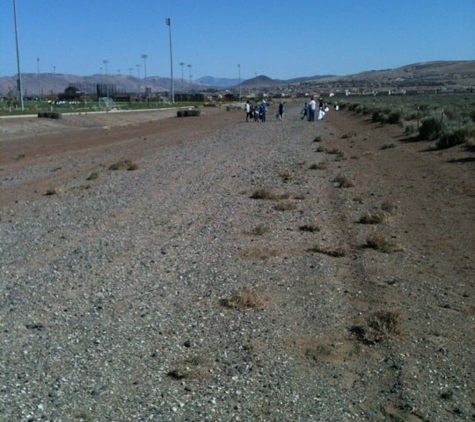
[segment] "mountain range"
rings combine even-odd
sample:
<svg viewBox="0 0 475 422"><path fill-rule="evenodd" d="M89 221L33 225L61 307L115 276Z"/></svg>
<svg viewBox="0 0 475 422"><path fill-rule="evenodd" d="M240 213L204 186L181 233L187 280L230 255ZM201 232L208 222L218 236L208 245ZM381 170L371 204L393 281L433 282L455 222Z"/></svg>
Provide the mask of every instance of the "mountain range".
<svg viewBox="0 0 475 422"><path fill-rule="evenodd" d="M185 91L222 90L241 87L247 89L265 89L293 85L316 87L387 86L407 87L412 86L452 86L475 87L475 60L469 61L437 61L412 64L393 69L372 70L344 76L332 75L320 75L301 77L285 80L273 79L264 75L245 80L207 76L194 80L189 80L178 78L174 78L174 88L175 92ZM22 77L22 84L25 95L49 94L53 92L58 93L63 92L68 86L87 87L92 91L97 84L104 84L115 85L118 92L143 92L147 86L154 92L170 91L171 87L170 78L166 77L154 76L140 79L134 76L97 74L88 76L84 76L50 73L24 73ZM10 92L14 92L17 82L17 75L0 77L0 94L6 95Z"/></svg>

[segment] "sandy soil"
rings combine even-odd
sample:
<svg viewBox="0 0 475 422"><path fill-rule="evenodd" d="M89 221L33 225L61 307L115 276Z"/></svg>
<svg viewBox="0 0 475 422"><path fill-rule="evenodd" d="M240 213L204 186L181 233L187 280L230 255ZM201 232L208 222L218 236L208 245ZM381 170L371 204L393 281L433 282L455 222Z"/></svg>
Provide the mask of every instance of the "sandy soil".
<svg viewBox="0 0 475 422"><path fill-rule="evenodd" d="M402 136L402 127L373 124L368 119L345 111L330 111L323 122L317 122L319 139L309 141L308 159L299 165L308 169L314 164L324 163L320 169L309 170L330 178L328 195L322 195L321 208L331 210L333 229L324 233L322 240L326 245L343 247L345 256L340 260L335 258L344 298L350 309L347 316L347 334L329 332L313 349L310 339L298 338L289 343L296 353L344 366L340 381L362 394L352 410L366 415L367 420L427 421L475 420L475 334L475 170L474 153L461 146L441 151L433 150L431 144ZM61 120L11 119L0 121L0 172L2 179L1 207L5 211L18 202L34 203L52 187L61 186L66 189L97 169L97 162L114 162L124 158L137 162L172 146L188 142L192 148L193 139L209 133L225 132L243 123L243 112L209 108L200 117L174 118L175 111L66 117ZM51 170L34 179L21 176L26 168L48 166ZM381 221L366 225L360 221L365 214L381 217ZM287 119L298 119L298 104L288 106ZM337 176L345 177L351 184L349 188L338 187ZM80 165L69 165L86 156L96 156L96 161L83 160ZM370 248L370 238L383 242ZM386 397L382 404L376 403L378 395ZM309 295L312 291L298 291L298 295ZM290 251L298 246L288 245Z"/></svg>

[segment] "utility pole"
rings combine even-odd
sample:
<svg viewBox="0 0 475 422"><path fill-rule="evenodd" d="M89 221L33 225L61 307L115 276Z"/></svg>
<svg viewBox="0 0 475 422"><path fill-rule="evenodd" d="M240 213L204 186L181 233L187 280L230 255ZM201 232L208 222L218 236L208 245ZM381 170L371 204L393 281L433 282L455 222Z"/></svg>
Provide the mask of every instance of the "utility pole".
<svg viewBox="0 0 475 422"><path fill-rule="evenodd" d="M108 60L103 60L103 62L105 66L105 72L106 90L106 97L109 97L109 93L108 78L108 70L107 68Z"/></svg>
<svg viewBox="0 0 475 422"><path fill-rule="evenodd" d="M41 97L41 86L39 76L40 67L39 62L40 64L40 59L38 56L37 61L37 75L38 93L38 101L40 101Z"/></svg>
<svg viewBox="0 0 475 422"><path fill-rule="evenodd" d="M19 98L22 112L24 109L24 105L23 92L21 76L20 64L19 47L18 38L17 23L16 4L16 0L13 0L14 17L15 35L16 44L17 66L18 78L17 83L17 87L19 94Z"/></svg>
<svg viewBox="0 0 475 422"><path fill-rule="evenodd" d="M185 63L183 62L180 63L181 68L181 72L182 88L182 93L184 90L184 82L183 71L183 67Z"/></svg>
<svg viewBox="0 0 475 422"><path fill-rule="evenodd" d="M171 102L173 105L174 101L174 91L173 74L173 70L172 49L172 41L171 24L171 20L170 18L166 18L165 23L166 21L166 24L169 28L169 33L170 53L170 65L171 93Z"/></svg>
<svg viewBox="0 0 475 422"><path fill-rule="evenodd" d="M144 79L148 78L147 77L146 61L148 57L148 55L146 54L142 54L141 57L144 61Z"/></svg>
<svg viewBox="0 0 475 422"><path fill-rule="evenodd" d="M239 88L239 101L241 101L241 66L240 64L236 65L238 66L238 72Z"/></svg>

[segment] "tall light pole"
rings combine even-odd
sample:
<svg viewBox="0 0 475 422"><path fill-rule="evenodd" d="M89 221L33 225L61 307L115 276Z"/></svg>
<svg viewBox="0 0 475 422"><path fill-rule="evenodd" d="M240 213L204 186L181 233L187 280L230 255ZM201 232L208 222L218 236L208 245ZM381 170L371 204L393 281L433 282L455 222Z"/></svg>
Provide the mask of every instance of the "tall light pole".
<svg viewBox="0 0 475 422"><path fill-rule="evenodd" d="M137 67L138 84L138 93L140 99L140 64L136 64L135 66Z"/></svg>
<svg viewBox="0 0 475 422"><path fill-rule="evenodd" d="M129 75L132 76L133 67L129 67L128 69L129 71Z"/></svg>
<svg viewBox="0 0 475 422"><path fill-rule="evenodd" d="M39 76L39 72L40 68L39 67L40 59L38 56L37 61L37 75L38 93L38 101L40 100L41 96L41 88Z"/></svg>
<svg viewBox="0 0 475 422"><path fill-rule="evenodd" d="M53 85L54 95L56 92L56 66L53 66L53 74L54 76Z"/></svg>
<svg viewBox="0 0 475 422"><path fill-rule="evenodd" d="M18 78L17 83L17 87L19 94L19 98L22 112L24 109L23 90L22 86L21 73L20 66L19 45L18 40L17 21L16 6L16 2L17 1L13 0L14 17L15 35L16 44L17 66Z"/></svg>
<svg viewBox="0 0 475 422"><path fill-rule="evenodd" d="M240 64L236 65L238 66L238 72L239 88L239 101L241 101L241 66Z"/></svg>
<svg viewBox="0 0 475 422"><path fill-rule="evenodd" d="M169 28L169 33L170 53L170 65L171 93L171 102L173 105L174 101L174 90L173 75L173 71L172 50L172 41L171 24L171 20L170 18L166 18L165 23L166 21L166 24Z"/></svg>
<svg viewBox="0 0 475 422"><path fill-rule="evenodd" d="M189 75L190 88L191 90L191 80L192 76L191 73L191 69L192 65L190 64L188 64L187 67L188 67Z"/></svg>
<svg viewBox="0 0 475 422"><path fill-rule="evenodd" d="M185 63L183 62L180 63L181 68L181 72L182 86L182 93L184 90L184 84L183 71L183 67Z"/></svg>
<svg viewBox="0 0 475 422"><path fill-rule="evenodd" d="M109 93L108 78L108 70L107 68L108 60L103 60L103 62L105 66L105 72L106 90L106 97L109 97Z"/></svg>
<svg viewBox="0 0 475 422"><path fill-rule="evenodd" d="M144 79L148 78L147 77L146 61L148 57L148 55L146 54L142 54L141 57L144 61Z"/></svg>

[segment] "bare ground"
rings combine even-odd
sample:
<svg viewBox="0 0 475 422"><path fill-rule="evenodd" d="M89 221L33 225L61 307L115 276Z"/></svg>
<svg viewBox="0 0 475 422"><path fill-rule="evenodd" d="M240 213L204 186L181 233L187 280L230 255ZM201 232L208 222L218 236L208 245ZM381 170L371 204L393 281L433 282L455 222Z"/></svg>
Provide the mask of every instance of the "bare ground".
<svg viewBox="0 0 475 422"><path fill-rule="evenodd" d="M473 153L462 146L437 152L430 144L403 137L401 127L376 125L347 111L329 112L323 122L303 122L298 117L299 104L289 104L285 122L243 123L243 111L206 110L203 116L179 119L166 112L72 116L56 122L29 119L1 120L0 169L2 180L2 330L4 374L0 415L41 421L41 413L52 420L145 420L148 414L150 420L354 420L446 421L475 419L474 319L475 315L475 186ZM154 305L169 318L167 328L159 328L164 342L135 334L127 322L123 328L139 351L158 349L163 358L152 374L130 380L136 389L142 382L145 390L136 393L150 408L127 404L120 413L111 385L124 382L128 367L106 381L110 391L89 396L91 403L82 410L67 400L83 388L35 408L48 400L23 396L17 392L18 384L48 383L48 373L61 372L50 357L24 363L45 366L44 372L22 374L20 356L28 343L34 356L51 338L40 335L45 327L55 326L45 314L75 301L91 307L98 281L84 280L76 293L45 281L47 272L68 272L51 240L42 210L57 211L54 235L67 240L63 251L81 249L81 242L108 236L108 229L127 234L134 245L118 252L106 242L101 254L110 257L101 265L90 264L96 280L115 274L115 283L124 283L111 267L142 265L149 274L164 274L162 284L173 290L173 279L180 283L174 296L165 294L158 280L152 287L138 278L113 300L110 321L127 321L131 310L141 305L145 316ZM128 193L128 205L112 212L106 198L123 194L105 175L110 165L126 161L136 165L137 171L125 173L122 189ZM90 223L72 224L79 202L90 203L91 220L100 218L96 208L109 218L107 230ZM226 402L220 388L231 390L228 381L247 380ZM133 354L130 344L114 344L122 360ZM274 195L269 200L250 199L260 189ZM189 313L195 324L191 330L179 317ZM134 393L126 389L121 400L132 404ZM186 339L184 347L170 346L169 339ZM152 213L157 220L153 224L137 214ZM207 152L194 162L193 148ZM158 385L162 395L151 394L150 385ZM81 373L65 366L64 370L80 379ZM102 343L107 342L107 323L103 323ZM40 231L23 221L37 219ZM108 364L97 357L97 371ZM29 343L26 332L40 333ZM163 264L152 251L171 260ZM240 310L247 297L252 308ZM62 324L72 329L70 320L63 319ZM195 330L202 325L203 340ZM199 352L185 354L195 345ZM58 351L55 360L67 359ZM233 343L241 353L232 354ZM49 299L39 300L37 291ZM16 250L32 247L29 253Z"/></svg>

